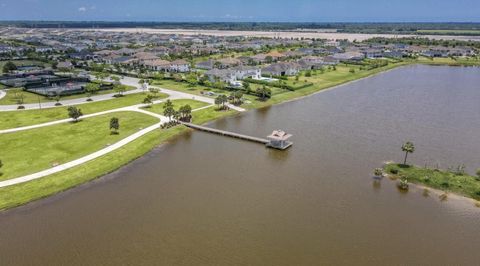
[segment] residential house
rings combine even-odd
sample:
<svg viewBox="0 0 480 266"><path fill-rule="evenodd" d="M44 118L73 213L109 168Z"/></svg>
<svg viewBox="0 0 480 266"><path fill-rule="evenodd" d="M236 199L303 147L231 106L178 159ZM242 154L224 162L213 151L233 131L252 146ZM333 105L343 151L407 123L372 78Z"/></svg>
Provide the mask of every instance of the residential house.
<svg viewBox="0 0 480 266"><path fill-rule="evenodd" d="M292 76L297 74L300 70L300 66L298 63L290 62L281 62L283 63L278 63L272 64L261 69L262 73L272 76Z"/></svg>

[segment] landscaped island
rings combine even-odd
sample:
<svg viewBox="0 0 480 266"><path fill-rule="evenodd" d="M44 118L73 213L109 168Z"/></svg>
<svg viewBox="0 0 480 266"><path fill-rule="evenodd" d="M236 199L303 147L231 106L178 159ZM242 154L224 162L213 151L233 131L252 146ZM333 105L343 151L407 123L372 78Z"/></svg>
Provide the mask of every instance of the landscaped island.
<svg viewBox="0 0 480 266"><path fill-rule="evenodd" d="M453 169L445 170L435 169L410 165L394 163L387 163L384 167L385 174L394 179L398 179L400 180L405 179L409 182L426 186L435 189L454 193L471 198L476 200L480 200L480 169L478 172L476 177L465 173L462 166L459 166Z"/></svg>

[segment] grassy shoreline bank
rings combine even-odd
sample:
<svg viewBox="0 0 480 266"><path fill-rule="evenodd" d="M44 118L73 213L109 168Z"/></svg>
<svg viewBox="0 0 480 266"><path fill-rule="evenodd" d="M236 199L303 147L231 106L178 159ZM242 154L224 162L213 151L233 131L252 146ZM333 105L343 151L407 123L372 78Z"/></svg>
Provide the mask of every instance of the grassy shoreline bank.
<svg viewBox="0 0 480 266"><path fill-rule="evenodd" d="M383 168L385 172L390 178L394 180L402 178L406 178L408 182L444 192L452 193L478 201L480 201L480 176L476 177L473 176L458 170L447 170L433 169L422 167L392 163L387 163Z"/></svg>
<svg viewBox="0 0 480 266"><path fill-rule="evenodd" d="M166 143L173 138L189 130L183 126L178 126L165 130L158 130L151 132L144 136L111 153L82 165L44 178L13 186L4 188L0 188L0 210L4 210L23 205L33 201L53 195L98 178L115 171L146 154L156 147ZM360 71L341 76L329 82L318 83L313 86L308 87L275 95L269 100L264 102L259 101L255 101L245 106L248 109L252 109L261 108L290 101L295 100L342 85L388 71L399 67L421 63L416 60L412 61L408 60L369 70ZM193 123L203 124L217 119L223 117L229 116L239 113L234 111L222 112L217 112L213 111L214 107L210 107L202 110L194 114Z"/></svg>

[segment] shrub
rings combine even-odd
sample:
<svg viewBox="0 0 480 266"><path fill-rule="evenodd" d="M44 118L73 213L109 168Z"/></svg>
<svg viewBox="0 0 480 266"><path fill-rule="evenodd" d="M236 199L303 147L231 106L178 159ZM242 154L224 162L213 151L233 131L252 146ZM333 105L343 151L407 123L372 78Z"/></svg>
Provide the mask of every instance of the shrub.
<svg viewBox="0 0 480 266"><path fill-rule="evenodd" d="M398 169L394 168L392 168L391 170L390 168L390 173L393 174L398 174Z"/></svg>
<svg viewBox="0 0 480 266"><path fill-rule="evenodd" d="M374 171L374 175L377 176L382 176L383 172L384 171L380 168L375 168Z"/></svg>
<svg viewBox="0 0 480 266"><path fill-rule="evenodd" d="M25 109L25 106L21 105L16 108L18 109Z"/></svg>
<svg viewBox="0 0 480 266"><path fill-rule="evenodd" d="M476 172L477 178L477 180L480 180L480 168L478 168Z"/></svg>
<svg viewBox="0 0 480 266"><path fill-rule="evenodd" d="M404 176L402 176L397 185L400 190L404 190L404 191L408 190L409 186L408 179Z"/></svg>

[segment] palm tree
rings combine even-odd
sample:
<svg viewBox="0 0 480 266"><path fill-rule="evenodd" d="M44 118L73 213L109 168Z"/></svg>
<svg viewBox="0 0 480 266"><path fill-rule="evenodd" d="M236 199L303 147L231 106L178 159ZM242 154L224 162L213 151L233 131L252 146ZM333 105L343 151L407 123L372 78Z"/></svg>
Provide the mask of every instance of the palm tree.
<svg viewBox="0 0 480 266"><path fill-rule="evenodd" d="M175 111L173 103L168 99L165 103L163 107L164 111L164 115L168 117L171 122L171 118L175 115L176 111Z"/></svg>
<svg viewBox="0 0 480 266"><path fill-rule="evenodd" d="M402 145L402 151L406 152L405 153L404 163L402 164L406 165L406 164L408 153L413 153L415 151L415 147L413 143L413 142L408 141Z"/></svg>

